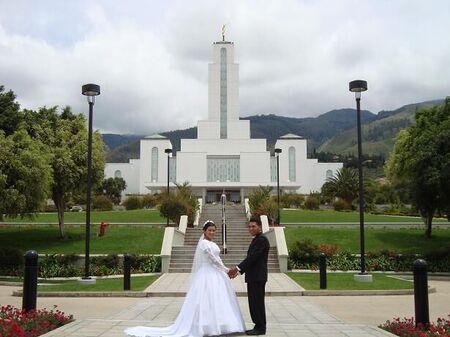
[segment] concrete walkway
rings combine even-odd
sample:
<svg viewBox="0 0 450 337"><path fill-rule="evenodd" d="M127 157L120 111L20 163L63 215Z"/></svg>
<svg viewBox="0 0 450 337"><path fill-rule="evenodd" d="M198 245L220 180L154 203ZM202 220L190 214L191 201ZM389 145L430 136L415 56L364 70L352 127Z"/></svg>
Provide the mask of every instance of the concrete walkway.
<svg viewBox="0 0 450 337"><path fill-rule="evenodd" d="M266 298L268 327L267 336L278 337L342 336L365 337L375 336L379 337L392 335L376 327L357 324L348 324L326 312L318 306L310 302L307 298L298 296L290 297L285 296L279 297L274 296ZM166 326L171 324L177 316L184 299L179 297L154 297L139 301L114 315L102 320L90 319L77 321L44 335L46 337L69 337L82 336L87 337L94 336L123 337L123 330L127 327L138 325L151 326ZM248 311L247 298L239 297L239 302L248 328L252 328L251 320Z"/></svg>
<svg viewBox="0 0 450 337"><path fill-rule="evenodd" d="M165 273L144 291L150 294L151 297L161 297L165 296L178 297L184 297L188 289L190 282L190 273ZM301 296L304 289L300 286L284 273L269 273L268 281L266 287L266 296ZM238 297L247 297L246 284L243 277L237 277L231 281Z"/></svg>
<svg viewBox="0 0 450 337"><path fill-rule="evenodd" d="M269 274L267 286L268 297L266 298L268 327L267 336L281 337L300 336L352 336L356 337L383 336L392 336L374 326L368 326L361 324L348 324L314 304L307 298L301 296L302 288L284 274L280 273ZM123 330L127 327L138 325L151 326L168 326L175 320L184 300L184 296L189 286L189 274L169 274L164 275L144 291L152 294L150 298L138 300L124 309L118 309L116 314L109 315L104 319L90 319L80 320L49 333L43 336L49 337L53 336L68 337L82 336L86 337L95 336L103 336L116 337L123 336ZM244 281L244 277L237 277L232 283L239 296L238 300L248 329L252 328L251 319L249 314Z"/></svg>
<svg viewBox="0 0 450 337"><path fill-rule="evenodd" d="M293 296L269 296L267 300L268 336L388 336L390 335L374 327L395 317L412 317L414 313L414 302L412 294L398 296L333 296L315 297ZM73 314L77 321L45 335L46 337L53 336L71 337L108 336L116 337L122 335L122 330L126 327L137 325L164 326L171 324L179 311L184 298L178 297L118 298L44 298L38 297L38 308L52 308L56 303L59 309L69 314ZM437 317L446 317L450 312L450 281L430 281L429 285L436 288L437 292L429 295L430 309L430 319L435 322ZM10 304L21 308L21 297L11 297L12 291L20 288L6 286L0 286L0 305ZM248 311L248 305L245 297L238 298L248 328L252 327Z"/></svg>

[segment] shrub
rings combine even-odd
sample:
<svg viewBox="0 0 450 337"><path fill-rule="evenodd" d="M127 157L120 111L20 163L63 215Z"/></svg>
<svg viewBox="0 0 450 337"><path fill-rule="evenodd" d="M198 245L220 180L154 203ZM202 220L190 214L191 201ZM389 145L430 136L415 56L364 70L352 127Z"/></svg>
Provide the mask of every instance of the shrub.
<svg viewBox="0 0 450 337"><path fill-rule="evenodd" d="M99 196L94 196L93 201L93 206L94 210L107 211L111 211L113 208L113 204L112 202L107 196L103 195L97 195Z"/></svg>
<svg viewBox="0 0 450 337"><path fill-rule="evenodd" d="M333 244L320 244L318 248L319 248L320 253L324 253L327 257L328 258L336 254L337 250L338 250L338 246Z"/></svg>
<svg viewBox="0 0 450 337"><path fill-rule="evenodd" d="M309 210L314 210L319 209L319 201L317 197L312 196L308 196L305 201L304 203L304 207Z"/></svg>
<svg viewBox="0 0 450 337"><path fill-rule="evenodd" d="M299 194L293 193L286 193L282 195L281 195L280 199L281 207L285 208L289 208L293 207L296 208L300 208L302 205L304 201L304 196Z"/></svg>
<svg viewBox="0 0 450 337"><path fill-rule="evenodd" d="M61 255L54 254L39 258L38 273L38 277L44 278L59 277L75 277L84 275L84 265L77 255ZM123 273L123 266L119 263L120 259L117 255L113 254L112 255L91 257L90 261L91 267L91 274L95 276L116 275ZM132 265L133 271L137 273L161 272L161 260L159 256L149 255L132 255L135 262ZM0 275L17 276L23 276L23 267L16 267L4 265L0 268Z"/></svg>
<svg viewBox="0 0 450 337"><path fill-rule="evenodd" d="M97 266L105 266L105 267L110 269L119 268L119 260L120 262L118 255L114 254L108 254L110 255L102 256L98 256L92 257L91 262L92 265Z"/></svg>
<svg viewBox="0 0 450 337"><path fill-rule="evenodd" d="M253 216L267 215L269 223L273 223L276 218L277 214L278 207L277 206L277 202L272 198L270 196L273 187L267 186L260 186L249 194L249 205Z"/></svg>
<svg viewBox="0 0 450 337"><path fill-rule="evenodd" d="M148 194L147 194L143 196L142 201L142 206L145 208L150 209L148 208L153 208L155 207L157 203L157 199L154 195Z"/></svg>
<svg viewBox="0 0 450 337"><path fill-rule="evenodd" d="M23 272L24 256L24 252L19 249L11 247L2 247L0 250L0 275L14 276L21 275Z"/></svg>
<svg viewBox="0 0 450 337"><path fill-rule="evenodd" d="M43 211L46 212L50 212L52 213L57 212L57 209L55 205L53 204L50 204L43 206Z"/></svg>
<svg viewBox="0 0 450 337"><path fill-rule="evenodd" d="M38 260L38 276L43 278L56 277L72 277L80 275L80 268L75 265L76 261L78 261L78 256L73 254L65 255L50 254L43 257Z"/></svg>
<svg viewBox="0 0 450 337"><path fill-rule="evenodd" d="M177 224L179 223L181 216L186 214L187 210L182 200L171 194L169 197L162 198L162 201L159 207L160 213L162 217L167 217L171 220Z"/></svg>
<svg viewBox="0 0 450 337"><path fill-rule="evenodd" d="M161 271L161 259L159 256L149 255L132 255L131 258L131 265L133 272L140 273L150 273L157 272Z"/></svg>
<svg viewBox="0 0 450 337"><path fill-rule="evenodd" d="M24 252L21 250L17 248L11 247L3 247L1 248L0 249L0 266L4 266L19 267L23 266L24 262Z"/></svg>
<svg viewBox="0 0 450 337"><path fill-rule="evenodd" d="M353 206L344 200L339 198L333 202L333 207L335 211L351 210Z"/></svg>
<svg viewBox="0 0 450 337"><path fill-rule="evenodd" d="M332 253L333 249L333 245L316 246L311 240L305 240L296 242L293 249L289 253L289 259L293 268L306 269L317 269L318 265L318 255L320 251L324 252L327 256L327 267L331 270L356 270L360 269L360 257L347 251L337 253ZM366 254L365 265L367 271L412 271L414 261L420 257L416 254L400 254L390 251L382 251L378 252L370 252ZM426 254L422 256L427 262L429 272L445 272L450 270L450 248L443 248Z"/></svg>
<svg viewBox="0 0 450 337"><path fill-rule="evenodd" d="M159 208L161 216L167 217L176 223L179 223L180 218L183 214L188 216L188 224L192 224L195 220L196 212L199 207L198 201L196 196L192 192L191 187L187 181L182 184L176 184L177 188L176 193L164 194L159 197L161 201Z"/></svg>
<svg viewBox="0 0 450 337"><path fill-rule="evenodd" d="M296 241L293 247L289 253L289 256L292 261L293 266L297 268L302 267L308 269L310 269L312 265L317 265L319 254L319 246L310 239L305 239L307 240Z"/></svg>
<svg viewBox="0 0 450 337"><path fill-rule="evenodd" d="M141 209L142 207L142 200L140 197L136 196L129 196L123 203L124 207L125 205L126 210L130 210Z"/></svg>
<svg viewBox="0 0 450 337"><path fill-rule="evenodd" d="M9 305L1 307L0 316L0 336L34 337L42 335L46 333L73 321L73 315L68 315L58 310L50 310L45 309L31 310L27 312Z"/></svg>

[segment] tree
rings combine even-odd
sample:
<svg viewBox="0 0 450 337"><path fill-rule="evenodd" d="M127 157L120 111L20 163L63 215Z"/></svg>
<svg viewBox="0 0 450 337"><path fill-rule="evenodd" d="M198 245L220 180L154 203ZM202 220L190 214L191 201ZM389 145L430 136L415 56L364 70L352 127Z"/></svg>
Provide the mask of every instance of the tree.
<svg viewBox="0 0 450 337"><path fill-rule="evenodd" d="M85 193L87 186L87 135L86 120L82 114L72 114L70 107L64 108L61 114L57 114L57 107L49 108L44 107L36 111L24 111L24 119L28 132L32 137L41 141L47 146L51 155L50 162L52 169L52 178L51 196L57 209L60 234L60 237L64 237L64 212L66 208L66 202L75 194ZM100 183L103 179L104 163L105 159L103 142L99 133L95 132L93 136L92 159L92 181L94 186Z"/></svg>
<svg viewBox="0 0 450 337"><path fill-rule="evenodd" d="M33 213L40 209L45 201L51 184L51 168L49 164L49 155L42 143L34 141L23 129L15 132L11 135L6 137L4 131L0 130L0 220L4 214L14 217L19 215L22 216Z"/></svg>
<svg viewBox="0 0 450 337"><path fill-rule="evenodd" d="M338 170L335 176L329 178L325 185L321 190L327 193L327 197L337 197L343 199L347 204L351 205L353 201L358 197L359 192L358 175L357 171L351 168L343 168Z"/></svg>
<svg viewBox="0 0 450 337"><path fill-rule="evenodd" d="M177 188L176 193L171 193L168 195L165 193L161 195L161 202L159 206L160 213L162 217L167 217L176 223L180 223L179 222L181 215L187 215L189 224L193 223L195 219L196 213L199 207L198 201L196 197L192 192L192 189L188 182L185 182L181 184L176 184Z"/></svg>
<svg viewBox="0 0 450 337"><path fill-rule="evenodd" d="M417 112L415 116L416 124L402 131L397 137L393 151L387 163L387 171L389 179L397 186L406 188L414 205L418 210L424 220L425 228L425 237L430 239L432 232L432 220L436 211L449 209L450 203L450 100L449 96L442 105L424 109Z"/></svg>
<svg viewBox="0 0 450 337"><path fill-rule="evenodd" d="M251 210L252 215L255 216L267 215L269 223L273 223L276 218L278 210L278 206L276 201L272 198L270 196L273 189L271 186L261 186L261 184L258 188L253 190L249 195L249 206Z"/></svg>
<svg viewBox="0 0 450 337"><path fill-rule="evenodd" d="M19 104L16 102L16 98L15 94L11 91L5 92L4 87L0 85L0 130L4 130L4 135L7 136L11 135L18 130L22 117L19 110L20 108Z"/></svg>
<svg viewBox="0 0 450 337"><path fill-rule="evenodd" d="M120 177L116 177L112 178L108 178L104 180L103 181L99 192L104 194L116 205L120 203L121 199L121 195L123 191L124 191L126 187L126 183L124 179Z"/></svg>

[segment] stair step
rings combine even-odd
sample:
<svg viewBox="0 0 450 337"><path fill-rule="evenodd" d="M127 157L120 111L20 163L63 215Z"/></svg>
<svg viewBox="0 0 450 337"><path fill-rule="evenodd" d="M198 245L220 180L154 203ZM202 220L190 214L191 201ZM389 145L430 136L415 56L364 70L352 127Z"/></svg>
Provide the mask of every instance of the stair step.
<svg viewBox="0 0 450 337"><path fill-rule="evenodd" d="M217 227L214 241L222 250L222 204L217 204L213 205L209 204L203 206L198 228L188 227L185 234L184 246L172 248L172 254L169 272L191 272L192 263L198 241L203 232L202 225L206 220L211 220L215 222ZM239 263L246 257L248 249L252 239L248 232L247 225L247 219L245 213L245 208L241 205L226 205L225 221L227 230L227 248L228 254L221 254L221 258L225 265L234 265ZM276 248L272 247L269 252L268 263L269 272L279 272L279 266Z"/></svg>

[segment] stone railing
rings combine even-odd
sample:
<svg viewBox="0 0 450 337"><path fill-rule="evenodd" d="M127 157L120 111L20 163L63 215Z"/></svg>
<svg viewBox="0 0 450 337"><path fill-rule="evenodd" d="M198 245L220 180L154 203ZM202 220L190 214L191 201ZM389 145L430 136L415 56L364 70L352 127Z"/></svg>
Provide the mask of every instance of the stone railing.
<svg viewBox="0 0 450 337"><path fill-rule="evenodd" d="M184 242L187 225L188 219L188 215L184 215L180 217L180 222L178 228L172 227L166 227L165 229L163 241L161 251L161 273L167 273L169 269L172 252L172 247L176 247L183 246Z"/></svg>
<svg viewBox="0 0 450 337"><path fill-rule="evenodd" d="M244 199L245 213L248 221L250 219L251 215L251 211L249 203L249 199L247 198Z"/></svg>
<svg viewBox="0 0 450 337"><path fill-rule="evenodd" d="M203 204L203 200L202 198L198 198L198 202L199 206L198 210L196 212L195 219L193 225L194 227L198 227L199 221L201 214Z"/></svg>
<svg viewBox="0 0 450 337"><path fill-rule="evenodd" d="M261 215L262 231L268 239L271 247L277 247L277 253L280 270L282 273L287 272L288 260L289 255L288 254L288 250L284 231L284 227L274 227L270 228L269 225L268 219L266 215Z"/></svg>

